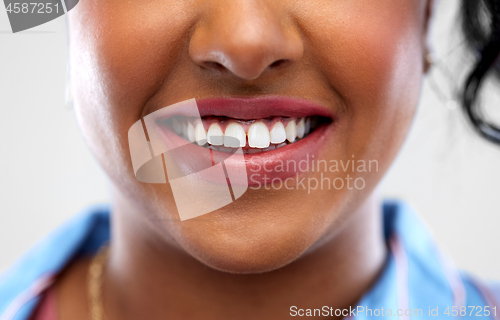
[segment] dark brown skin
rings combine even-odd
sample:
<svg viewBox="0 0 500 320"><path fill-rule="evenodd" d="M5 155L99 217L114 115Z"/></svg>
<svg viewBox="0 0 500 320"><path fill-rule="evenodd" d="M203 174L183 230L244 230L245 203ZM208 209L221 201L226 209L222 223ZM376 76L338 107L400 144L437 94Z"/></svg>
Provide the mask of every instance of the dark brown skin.
<svg viewBox="0 0 500 320"><path fill-rule="evenodd" d="M421 80L428 67L425 63L428 24L433 1L422 0L352 1L312 0L214 0L196 1L151 0L146 2L85 0L69 13L70 51L73 95L78 121L89 147L111 180L113 206L111 256L105 277L104 306L109 319L281 319L290 317L290 305L302 308L343 308L354 304L376 279L384 264L387 254L376 187L401 147L413 119L419 97ZM142 117L160 108L183 100L227 96L260 96L269 94L305 98L330 108L338 117L333 135L327 139L320 158L343 160L355 159L378 160L378 172L351 172L367 182L363 190L317 190L310 194L301 190L250 190L236 202L204 216L180 222L169 185L145 184L137 181L132 171L127 136L129 127ZM88 319L88 308L84 289L88 260L80 260L71 265L58 282L60 319ZM282 58L286 62L277 67L271 65ZM330 178L346 176L342 173L330 173Z"/></svg>

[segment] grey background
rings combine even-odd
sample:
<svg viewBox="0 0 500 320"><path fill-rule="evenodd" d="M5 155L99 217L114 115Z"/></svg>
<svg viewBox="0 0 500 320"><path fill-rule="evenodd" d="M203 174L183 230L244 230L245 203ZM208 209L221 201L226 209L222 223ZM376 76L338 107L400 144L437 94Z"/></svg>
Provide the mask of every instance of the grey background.
<svg viewBox="0 0 500 320"><path fill-rule="evenodd" d="M67 46L65 18L59 18L41 26L16 34L12 34L5 10L0 9L0 201L0 272L2 272L38 240L87 205L108 200L107 179L88 151L81 136L72 110L65 106L65 87ZM450 252L458 266L486 278L500 279L500 234L498 225L500 221L500 200L498 184L500 180L500 148L494 147L472 134L458 109L449 109L425 81L418 113L409 138L380 188L383 196L403 198L408 201L419 213L433 233L439 244ZM460 40L456 34L456 0L442 0L438 7L437 18L433 27L433 42L437 57L447 56L452 73L463 74L460 51L448 53ZM482 98L491 106L500 106L499 89ZM444 93L451 93L442 73L434 71L433 75ZM491 107L489 111L500 120L500 112Z"/></svg>

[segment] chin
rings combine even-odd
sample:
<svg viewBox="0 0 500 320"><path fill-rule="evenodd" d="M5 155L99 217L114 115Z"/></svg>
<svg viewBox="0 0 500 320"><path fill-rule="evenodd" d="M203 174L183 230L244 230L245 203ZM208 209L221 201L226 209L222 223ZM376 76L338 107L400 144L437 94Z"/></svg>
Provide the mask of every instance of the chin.
<svg viewBox="0 0 500 320"><path fill-rule="evenodd" d="M237 274L252 274L269 272L284 267L300 257L303 252L313 244L315 240L304 225L296 220L291 222L268 221L260 221L260 223L233 223L219 220L210 224L192 224L184 229L181 244L190 255L205 265L219 271Z"/></svg>
<svg viewBox="0 0 500 320"><path fill-rule="evenodd" d="M211 268L222 272L236 274L256 274L270 272L281 268L291 263L298 258L303 250L299 247L295 248L286 248L266 247L262 248L256 247L249 251L244 249L237 251L232 251L224 250L225 246L220 248L213 248L204 252L194 256L198 261ZM236 250L234 248L230 250Z"/></svg>

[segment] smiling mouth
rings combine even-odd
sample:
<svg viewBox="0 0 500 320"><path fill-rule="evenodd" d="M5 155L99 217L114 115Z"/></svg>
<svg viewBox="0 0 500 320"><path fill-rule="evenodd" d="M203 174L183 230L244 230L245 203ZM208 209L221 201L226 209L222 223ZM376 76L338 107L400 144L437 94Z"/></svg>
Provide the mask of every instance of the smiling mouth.
<svg viewBox="0 0 500 320"><path fill-rule="evenodd" d="M252 154L275 150L294 143L306 138L311 133L323 124L327 124L331 119L319 116L292 117L276 116L259 119L253 119L247 120L216 116L206 116L201 118L182 116L167 119L164 124L170 127L177 135L191 143L220 152L234 153L236 149L241 147L244 154Z"/></svg>
<svg viewBox="0 0 500 320"><path fill-rule="evenodd" d="M269 178L289 179L299 173L297 164L308 161L309 157L320 157L324 146L336 130L338 118L334 110L305 99L276 96L264 96L255 98L237 97L225 97L196 100L192 98L153 111L134 124L141 144L129 137L130 150L137 149L145 154L157 157L161 155L164 167L173 169L168 174L168 179L175 180L180 177L215 167L218 163L223 163L228 174L246 172L246 185L270 184ZM283 162L295 164L290 169L282 170ZM136 160L142 163L147 157L140 153Z"/></svg>

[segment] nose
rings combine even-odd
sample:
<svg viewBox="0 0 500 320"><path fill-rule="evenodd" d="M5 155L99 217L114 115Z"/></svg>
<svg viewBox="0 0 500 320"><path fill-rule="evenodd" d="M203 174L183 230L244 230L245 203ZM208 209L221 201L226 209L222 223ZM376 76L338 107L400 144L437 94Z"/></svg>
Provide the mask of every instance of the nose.
<svg viewBox="0 0 500 320"><path fill-rule="evenodd" d="M196 26L192 34L189 45L189 53L192 60L198 65L213 72L221 72L231 73L237 77L246 80L252 80L258 78L266 71L298 61L303 56L303 44L299 32L294 26L290 18L283 14L284 10L266 5L266 1L242 0L229 0L225 1L206 1L203 17Z"/></svg>

